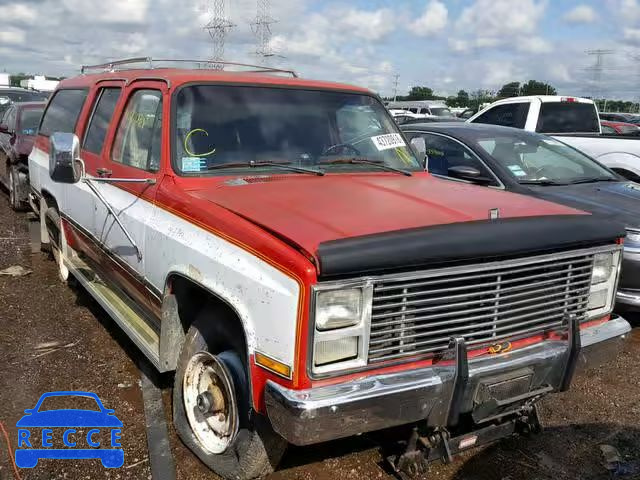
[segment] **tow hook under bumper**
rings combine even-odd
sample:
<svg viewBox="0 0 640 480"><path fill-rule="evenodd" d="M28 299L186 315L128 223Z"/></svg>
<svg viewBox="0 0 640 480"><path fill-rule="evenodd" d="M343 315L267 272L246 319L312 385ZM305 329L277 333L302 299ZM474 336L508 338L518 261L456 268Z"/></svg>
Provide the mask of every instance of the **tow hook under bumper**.
<svg viewBox="0 0 640 480"><path fill-rule="evenodd" d="M413 476L426 473L429 463L438 460L448 463L453 462L453 456L469 448L476 447L516 434L540 433L541 427L535 403L554 388L548 386L516 396L499 400L493 399L485 404L478 405L471 416L472 421L465 431L457 426L461 423L460 407L469 378L469 369L466 342L462 337L450 339L449 354L454 358L455 366L454 384L448 410L447 427L421 431L420 426L414 427L404 452L399 455L388 457L387 460L400 476ZM559 390L564 391L568 390L572 381L581 349L580 326L578 318L574 316L566 316L565 321L568 328L567 337L568 347ZM450 431L456 432L458 436L452 437Z"/></svg>
<svg viewBox="0 0 640 480"><path fill-rule="evenodd" d="M451 463L454 456L468 449L488 444L515 434L528 435L540 433L542 429L535 405L528 405L506 419L502 419L499 423L495 423L452 437L448 429L438 429L430 431L422 431L420 426L414 427L403 453L388 456L386 460L394 471L400 478L405 479L426 474L430 463L439 460L445 463Z"/></svg>

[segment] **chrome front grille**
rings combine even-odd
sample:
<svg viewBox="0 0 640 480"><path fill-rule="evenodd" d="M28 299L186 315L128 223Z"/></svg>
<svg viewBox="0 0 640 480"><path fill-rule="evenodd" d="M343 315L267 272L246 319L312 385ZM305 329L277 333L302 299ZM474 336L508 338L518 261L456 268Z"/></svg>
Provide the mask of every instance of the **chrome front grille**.
<svg viewBox="0 0 640 480"><path fill-rule="evenodd" d="M575 315L582 319L586 317L587 306L593 262L593 253L576 253L547 256L425 272L420 276L378 278L373 281L373 298L368 360L370 364L407 357L435 355L446 350L451 337L462 335L471 349L505 340L521 338L560 329L568 315Z"/></svg>

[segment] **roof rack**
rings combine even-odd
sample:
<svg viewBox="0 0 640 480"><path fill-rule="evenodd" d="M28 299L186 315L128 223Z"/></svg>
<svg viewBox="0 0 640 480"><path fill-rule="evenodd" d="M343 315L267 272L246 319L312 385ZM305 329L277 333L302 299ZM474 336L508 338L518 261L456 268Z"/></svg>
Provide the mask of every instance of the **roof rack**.
<svg viewBox="0 0 640 480"><path fill-rule="evenodd" d="M106 63L94 65L82 65L81 70L82 75L89 72L112 72L138 68L154 69L161 68L169 68L169 64L192 64L192 69L219 70L225 70L225 67L238 67L246 70L239 70L248 73L284 73L295 78L299 77L294 70L282 69L265 66L256 65L234 62L207 60L175 59L156 59L149 57L138 57L127 59L117 60ZM147 64L142 67L136 67L137 64Z"/></svg>

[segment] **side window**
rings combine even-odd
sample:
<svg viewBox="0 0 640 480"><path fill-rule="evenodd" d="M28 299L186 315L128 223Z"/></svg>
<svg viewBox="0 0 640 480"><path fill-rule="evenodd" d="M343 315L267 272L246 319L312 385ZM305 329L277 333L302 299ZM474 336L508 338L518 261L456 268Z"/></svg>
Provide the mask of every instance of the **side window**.
<svg viewBox="0 0 640 480"><path fill-rule="evenodd" d="M129 99L119 124L112 153L112 160L119 163L141 169L152 171L158 170L160 163L162 108L162 92L155 90L137 90Z"/></svg>
<svg viewBox="0 0 640 480"><path fill-rule="evenodd" d="M74 133L77 121L87 96L88 91L84 89L80 90L59 90L50 102L46 110L40 125L39 133L45 136L49 136L55 132Z"/></svg>
<svg viewBox="0 0 640 480"><path fill-rule="evenodd" d="M423 108L420 110L420 114L429 114L429 112L428 108Z"/></svg>
<svg viewBox="0 0 640 480"><path fill-rule="evenodd" d="M450 176L449 171L450 168L460 166L473 167L480 171L482 177L490 178L494 178L493 176L480 160L474 155L464 146L456 141L439 135L423 134L426 145L426 151L428 158L428 171L433 174L445 176ZM495 181L490 184L495 185Z"/></svg>
<svg viewBox="0 0 640 480"><path fill-rule="evenodd" d="M83 148L98 155L102 150L106 135L116 106L121 92L121 88L102 88L98 96L97 100L84 141Z"/></svg>
<svg viewBox="0 0 640 480"><path fill-rule="evenodd" d="M615 129L609 126L603 125L601 125L602 133L605 134L610 135L614 135L617 133Z"/></svg>
<svg viewBox="0 0 640 480"><path fill-rule="evenodd" d="M474 123L481 123L498 125L512 127L522 129L525 127L530 105L529 103L508 103L510 104L499 105L492 108L474 120Z"/></svg>

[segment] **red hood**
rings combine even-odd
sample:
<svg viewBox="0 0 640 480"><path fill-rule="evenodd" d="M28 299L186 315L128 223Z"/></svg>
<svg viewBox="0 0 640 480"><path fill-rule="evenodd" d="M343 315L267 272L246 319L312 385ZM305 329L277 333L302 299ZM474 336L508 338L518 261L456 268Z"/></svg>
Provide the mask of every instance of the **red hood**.
<svg viewBox="0 0 640 480"><path fill-rule="evenodd" d="M319 244L325 241L402 229L487 219L491 208L500 208L500 218L585 213L564 206L522 195L435 178L424 172L408 177L392 174L339 174L320 177L286 175L266 178L247 178L249 183L238 181L211 188L191 191L192 195L215 203L297 244L310 253L315 253Z"/></svg>

